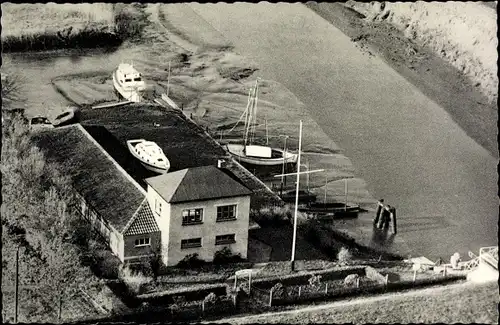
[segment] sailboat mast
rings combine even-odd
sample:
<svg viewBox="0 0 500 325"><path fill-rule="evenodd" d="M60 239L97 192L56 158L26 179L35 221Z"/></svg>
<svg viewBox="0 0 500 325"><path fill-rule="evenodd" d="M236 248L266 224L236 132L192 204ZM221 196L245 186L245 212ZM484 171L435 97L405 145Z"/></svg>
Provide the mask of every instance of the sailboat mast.
<svg viewBox="0 0 500 325"><path fill-rule="evenodd" d="M346 177L345 182L345 211L347 211L347 207L348 191L348 181Z"/></svg>
<svg viewBox="0 0 500 325"><path fill-rule="evenodd" d="M257 112L258 92L258 79L257 79L255 84L253 97L252 100L252 110L253 118L252 133L251 140L252 144L254 142L256 125L257 125Z"/></svg>
<svg viewBox="0 0 500 325"><path fill-rule="evenodd" d="M166 95L168 98L169 93L170 81L171 65L171 63L169 60L168 72L167 85L167 90Z"/></svg>
<svg viewBox="0 0 500 325"><path fill-rule="evenodd" d="M244 146L244 151L246 147L248 142L248 135L250 127L250 122L251 114L250 116L251 105L252 89L250 89L249 92L249 94L247 106L245 113L245 127Z"/></svg>

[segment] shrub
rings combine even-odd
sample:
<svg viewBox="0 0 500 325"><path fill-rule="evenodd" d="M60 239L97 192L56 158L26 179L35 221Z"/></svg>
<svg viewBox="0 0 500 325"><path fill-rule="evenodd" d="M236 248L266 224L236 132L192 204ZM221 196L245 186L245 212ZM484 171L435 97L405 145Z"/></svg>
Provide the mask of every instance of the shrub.
<svg viewBox="0 0 500 325"><path fill-rule="evenodd" d="M360 275L357 274L349 274L344 280L344 285L349 286L355 284Z"/></svg>
<svg viewBox="0 0 500 325"><path fill-rule="evenodd" d="M218 297L215 295L216 294L212 292L206 296L203 301L205 303L203 304L208 304L212 305L217 303L218 301Z"/></svg>
<svg viewBox="0 0 500 325"><path fill-rule="evenodd" d="M177 265L178 267L183 268L198 268L202 266L206 263L204 260L200 259L198 253L192 253L194 254L189 254L184 257Z"/></svg>
<svg viewBox="0 0 500 325"><path fill-rule="evenodd" d="M148 21L148 15L145 11L140 4L125 5L123 4L115 4L114 8L114 12L115 32L121 39L135 39L139 38L142 34L143 30L147 25Z"/></svg>
<svg viewBox="0 0 500 325"><path fill-rule="evenodd" d="M281 282L278 282L272 287L273 297L278 298L282 298L282 299L286 298L287 294L286 288L285 288Z"/></svg>
<svg viewBox="0 0 500 325"><path fill-rule="evenodd" d="M312 275L309 279L309 285L313 287L319 287L321 283L321 275Z"/></svg>
<svg viewBox="0 0 500 325"><path fill-rule="evenodd" d="M254 219L258 223L264 225L280 225L288 222L292 217L292 210L289 205L280 206L275 205L271 206L266 206L257 210L250 210L250 217Z"/></svg>
<svg viewBox="0 0 500 325"><path fill-rule="evenodd" d="M214 258L213 263L216 264L224 264L241 262L243 259L241 258L241 254L233 254L229 247L225 247L224 248L218 251L214 254Z"/></svg>
<svg viewBox="0 0 500 325"><path fill-rule="evenodd" d="M343 247L342 247L338 253L337 256L337 260L341 263L347 263L351 261L352 259L352 255L350 251L347 248Z"/></svg>
<svg viewBox="0 0 500 325"><path fill-rule="evenodd" d="M152 279L148 277L145 276L139 272L131 270L132 269L127 266L123 267L120 267L119 273L119 277L124 281L131 291L137 294L140 290L143 285L152 281Z"/></svg>

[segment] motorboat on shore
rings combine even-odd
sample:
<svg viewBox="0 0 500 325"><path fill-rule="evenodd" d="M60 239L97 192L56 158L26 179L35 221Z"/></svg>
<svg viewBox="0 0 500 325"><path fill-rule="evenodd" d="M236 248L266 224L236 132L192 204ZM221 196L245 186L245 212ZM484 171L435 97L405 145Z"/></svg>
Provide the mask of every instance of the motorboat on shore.
<svg viewBox="0 0 500 325"><path fill-rule="evenodd" d="M135 102L139 102L143 101L143 96L146 89L146 85L141 74L134 68L132 64L125 63L121 63L118 67L113 74L113 84L116 91L123 98L128 101Z"/></svg>
<svg viewBox="0 0 500 325"><path fill-rule="evenodd" d="M245 128L243 144L226 144L225 146L228 152L239 161L253 165L272 166L297 162L298 155L290 152L286 152L286 147L284 150L267 146L252 144L255 137L255 130L257 106L258 83L259 79L257 79L254 87L249 91L248 104L243 114L235 125L229 132L230 132L236 127L243 117L245 117Z"/></svg>
<svg viewBox="0 0 500 325"><path fill-rule="evenodd" d="M134 157L139 160L144 167L149 170L160 174L167 173L170 167L170 163L160 147L154 142L143 139L137 139L135 140L128 140L127 145L129 150Z"/></svg>
<svg viewBox="0 0 500 325"><path fill-rule="evenodd" d="M52 125L56 127L61 126L63 126L69 124L75 117L76 111L77 113L77 108L73 107L68 107L64 112L59 115L52 121Z"/></svg>

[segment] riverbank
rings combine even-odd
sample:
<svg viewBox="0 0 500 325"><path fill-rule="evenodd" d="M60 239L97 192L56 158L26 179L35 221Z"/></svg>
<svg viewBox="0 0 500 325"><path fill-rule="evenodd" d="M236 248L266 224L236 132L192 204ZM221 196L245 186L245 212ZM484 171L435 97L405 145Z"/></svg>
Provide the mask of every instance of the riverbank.
<svg viewBox="0 0 500 325"><path fill-rule="evenodd" d="M145 19L141 5L107 4L103 3L97 4L24 4L2 3L2 49L4 53L14 52L41 51L60 49L111 48L119 46L124 40L140 36Z"/></svg>
<svg viewBox="0 0 500 325"><path fill-rule="evenodd" d="M428 3L416 4L405 3L382 6L350 1L347 5L340 3L308 3L307 7L342 31L368 56L378 55L392 68L426 95L444 108L464 131L479 144L488 150L493 156L498 158L497 129L498 112L496 103L498 82L496 75L496 45L490 40L491 30L477 25L469 20L462 21L449 17L451 10L460 10L464 6L477 6L477 4L432 4ZM428 31L425 26L434 22L433 18L442 11L437 12L437 8L446 9L446 16L454 23L449 26L455 26L468 23L477 26L464 37L456 37L447 26L446 28L438 24ZM478 42L484 45L479 50L469 49L467 39L479 38ZM401 28L401 22L407 18L409 28ZM413 16L404 18L408 12L414 12ZM459 46L467 49L458 51ZM430 11L429 16L425 15L426 10ZM485 15L486 20L490 19L489 15ZM412 33L417 36L408 37ZM485 8L487 13L491 9ZM453 57L448 56L453 53Z"/></svg>
<svg viewBox="0 0 500 325"><path fill-rule="evenodd" d="M488 99L490 103L495 103L498 97L497 54L498 41L497 36L497 23L496 4L491 2L489 7L482 2L454 2L442 3L422 2L418 3L362 2L350 0L345 5L366 16L366 21L375 22L387 22L403 32L409 39L430 49L433 53L452 65L471 81L474 87L484 94Z"/></svg>

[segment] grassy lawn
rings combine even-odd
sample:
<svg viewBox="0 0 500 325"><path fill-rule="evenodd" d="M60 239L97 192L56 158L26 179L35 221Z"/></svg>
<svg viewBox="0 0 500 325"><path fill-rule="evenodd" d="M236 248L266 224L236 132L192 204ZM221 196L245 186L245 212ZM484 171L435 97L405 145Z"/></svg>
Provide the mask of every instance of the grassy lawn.
<svg viewBox="0 0 500 325"><path fill-rule="evenodd" d="M258 317L250 317L230 320L232 324L255 323L297 323L301 324L312 323L437 323L441 322L448 323L460 322L465 323L498 323L498 283L491 283L482 285L474 285L466 284L461 286L443 287L428 289L413 293L403 293L392 295L388 295L382 299L376 300L363 300L353 301L347 304L311 311L301 310L293 313L269 315Z"/></svg>
<svg viewBox="0 0 500 325"><path fill-rule="evenodd" d="M1 5L2 11L2 38L6 36L13 36L30 35L44 32L49 30L58 31L71 27L76 30L83 28L91 23L104 27L111 27L114 23L112 4L107 4L103 3L95 4L88 3L82 4L57 4L53 3L45 4L19 4L5 3ZM50 21L50 26L46 23Z"/></svg>

